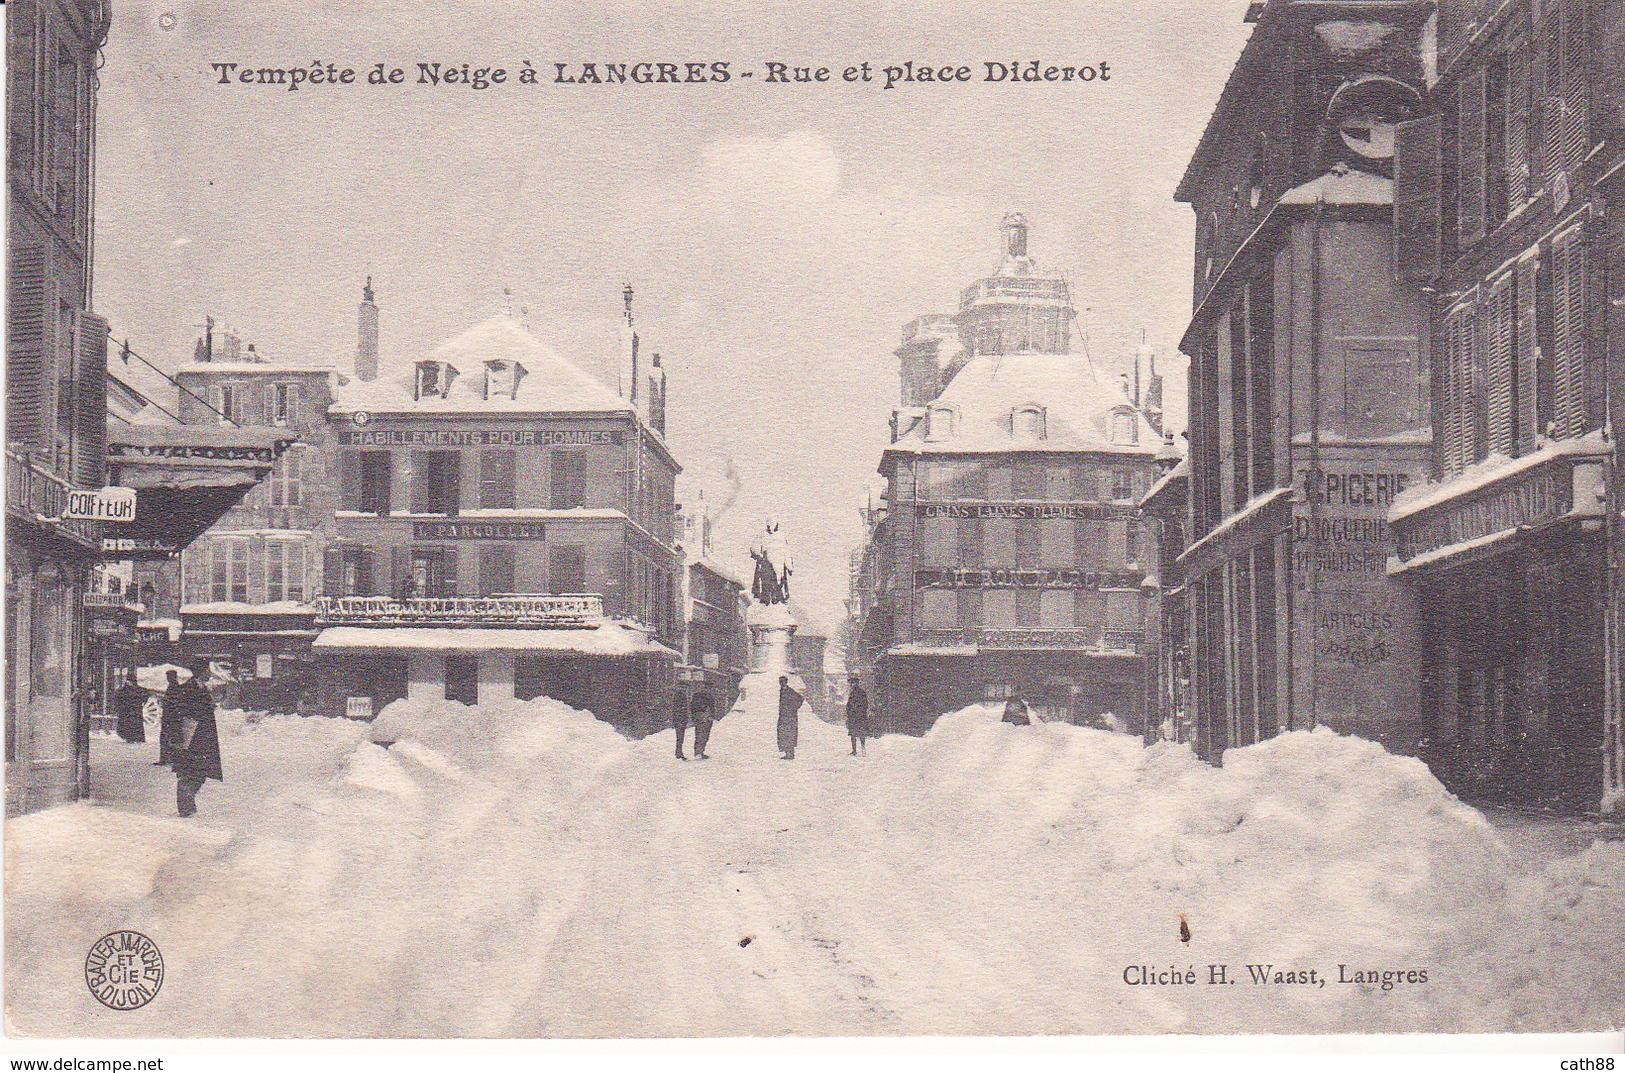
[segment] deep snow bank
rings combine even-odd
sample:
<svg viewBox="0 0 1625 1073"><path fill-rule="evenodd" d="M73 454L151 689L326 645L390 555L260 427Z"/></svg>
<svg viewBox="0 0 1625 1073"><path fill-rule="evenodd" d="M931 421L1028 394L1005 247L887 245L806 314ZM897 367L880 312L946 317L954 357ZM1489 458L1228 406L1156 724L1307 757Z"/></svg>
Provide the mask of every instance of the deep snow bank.
<svg viewBox="0 0 1625 1073"><path fill-rule="evenodd" d="M804 716L797 761L777 760L766 697L718 721L708 763L676 763L669 731L635 743L588 715L549 700L473 709L449 702L392 705L373 723L220 713L226 782L205 789L198 821L173 818L173 779L150 765L152 747L99 742L96 772L104 804L53 809L6 822L7 1006L13 1032L52 1035L582 1035L1601 1029L1621 1023L1625 847L1607 843L1552 865L1522 871L1484 818L1448 795L1420 763L1326 731L1291 734L1229 754L1219 770L1183 749L1065 725L1006 726L987 708L946 715L924 739L885 737L851 759L839 730ZM102 933L126 926L154 937L169 965L163 992L146 1009L113 1015L92 1000L81 977L84 953ZM1132 985L1126 971L1195 970L1198 985ZM1328 980L1328 984L1252 984L1249 964ZM1338 983L1340 968L1379 973L1376 985ZM1383 988L1380 973L1399 970L1429 977ZM1207 985L1209 966L1223 964L1232 983Z"/></svg>

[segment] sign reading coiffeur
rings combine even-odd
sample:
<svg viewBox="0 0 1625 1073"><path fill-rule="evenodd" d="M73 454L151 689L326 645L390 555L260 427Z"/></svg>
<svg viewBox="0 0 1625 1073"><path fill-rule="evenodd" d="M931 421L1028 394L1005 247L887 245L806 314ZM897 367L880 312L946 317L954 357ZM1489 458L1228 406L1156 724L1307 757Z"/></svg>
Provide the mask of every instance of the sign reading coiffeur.
<svg viewBox="0 0 1625 1073"><path fill-rule="evenodd" d="M134 488L111 486L92 490L70 490L67 495L67 502L63 517L68 519L122 522L133 521L135 517L137 494Z"/></svg>

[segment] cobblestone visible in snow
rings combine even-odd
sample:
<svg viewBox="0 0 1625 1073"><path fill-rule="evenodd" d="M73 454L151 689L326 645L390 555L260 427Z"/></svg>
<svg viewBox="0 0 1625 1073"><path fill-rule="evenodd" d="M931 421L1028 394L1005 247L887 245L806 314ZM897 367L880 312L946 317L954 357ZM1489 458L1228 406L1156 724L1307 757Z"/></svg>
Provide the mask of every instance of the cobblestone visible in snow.
<svg viewBox="0 0 1625 1073"><path fill-rule="evenodd" d="M1576 856L1519 869L1484 816L1450 797L1419 762L1328 731L1290 734L1228 754L1222 770L1199 762L1184 748L1057 724L1013 727L982 707L944 716L924 739L884 737L855 759L841 730L804 714L797 759L781 761L772 746L775 694L763 688L717 723L706 762L676 762L671 731L633 743L590 716L549 700L472 709L448 702L392 705L376 723L221 713L226 782L207 784L196 820L173 818L173 779L150 763L155 747L96 741L97 800L6 822L8 1028L19 1035L669 1035L1606 1029L1621 1024L1625 846L1601 843ZM115 1015L88 995L79 966L97 937L124 926L152 936L167 960L166 985L151 1006ZM1125 983L1130 966L1207 970L1224 963L1235 985L1156 986ZM1252 984L1249 965L1315 975L1327 985ZM1393 971L1427 972L1427 983L1380 984ZM1377 972L1378 984L1338 984L1339 973Z"/></svg>

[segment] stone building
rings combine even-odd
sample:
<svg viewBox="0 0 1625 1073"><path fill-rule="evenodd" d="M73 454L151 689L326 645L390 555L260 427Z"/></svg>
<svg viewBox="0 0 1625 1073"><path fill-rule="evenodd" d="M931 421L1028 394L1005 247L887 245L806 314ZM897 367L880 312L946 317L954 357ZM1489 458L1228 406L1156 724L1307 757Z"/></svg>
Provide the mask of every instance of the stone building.
<svg viewBox="0 0 1625 1073"><path fill-rule="evenodd" d="M545 345L513 316L499 314L423 355L377 358L377 372L361 363L356 380L339 386L328 412L336 444L339 493L333 540L324 549L315 648L322 685L321 709L367 716L397 696L432 696L471 702L549 695L589 710L635 734L665 726L682 644L674 490L678 466L664 443L664 374L654 368L646 414Z"/></svg>
<svg viewBox="0 0 1625 1073"><path fill-rule="evenodd" d="M1421 656L1413 595L1385 572L1395 547L1386 518L1398 495L1427 477L1433 405L1427 311L1421 294L1396 278L1392 221L1394 125L1422 111L1431 3L1305 2L1274 0L1248 10L1254 28L1175 194L1197 217L1192 319L1180 347L1191 359L1187 514L1175 573L1188 627L1169 641L1188 650L1164 666L1189 666L1197 751L1210 759L1288 728L1325 725L1414 752L1428 735L1418 690Z"/></svg>
<svg viewBox="0 0 1625 1073"><path fill-rule="evenodd" d="M955 322L956 339L939 320L910 324L901 350L903 397L879 469L887 481L884 510L868 510L868 543L853 572L854 643L847 657L867 679L884 730L920 733L945 711L1021 693L1042 717L1075 722L1098 721L1106 713L1139 730L1146 687L1144 653L1154 641L1155 546L1134 516L1134 504L1155 479L1160 442L1131 398L1104 380L1088 355L1069 353L1071 307L1065 281L1038 275L1028 254L1026 220L1014 214L1004 220L1000 264L994 275L967 288ZM930 391L928 373L935 368L948 376L944 387ZM925 326L937 337L930 348L919 345Z"/></svg>
<svg viewBox="0 0 1625 1073"><path fill-rule="evenodd" d="M1389 573L1411 592L1420 608L1424 667L1419 688L1429 739L1423 755L1448 786L1472 797L1580 811L1619 808L1622 799L1621 680L1622 497L1618 433L1625 382L1625 4L1617 0L1440 1L1437 6L1437 57L1428 79L1426 113L1397 129L1395 206L1400 276L1426 294L1433 353L1434 440L1426 484L1406 490L1387 513L1398 546Z"/></svg>

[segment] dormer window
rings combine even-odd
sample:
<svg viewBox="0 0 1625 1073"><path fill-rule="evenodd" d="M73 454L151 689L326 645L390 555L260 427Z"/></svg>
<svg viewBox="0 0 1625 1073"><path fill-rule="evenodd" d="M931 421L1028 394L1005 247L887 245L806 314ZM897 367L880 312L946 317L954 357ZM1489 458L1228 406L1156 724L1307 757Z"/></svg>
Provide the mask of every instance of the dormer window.
<svg viewBox="0 0 1625 1073"><path fill-rule="evenodd" d="M944 440L953 434L956 420L955 410L945 406L932 406L927 409L925 436L927 441L932 442Z"/></svg>
<svg viewBox="0 0 1625 1073"><path fill-rule="evenodd" d="M527 372L519 362L503 359L492 359L485 362L486 377L485 382L485 399L500 397L516 399L518 385Z"/></svg>
<svg viewBox="0 0 1625 1073"><path fill-rule="evenodd" d="M414 389L414 399L419 400L430 396L448 397L451 384L458 374L457 370L447 363L429 359L417 362Z"/></svg>
<svg viewBox="0 0 1625 1073"><path fill-rule="evenodd" d="M1046 418L1045 409L1032 403L1013 409L1011 419L1011 434L1014 439L1034 441L1046 439Z"/></svg>
<svg viewBox="0 0 1625 1073"><path fill-rule="evenodd" d="M1125 407L1114 410L1111 419L1111 443L1115 445L1130 446L1138 443L1138 422L1136 412Z"/></svg>

